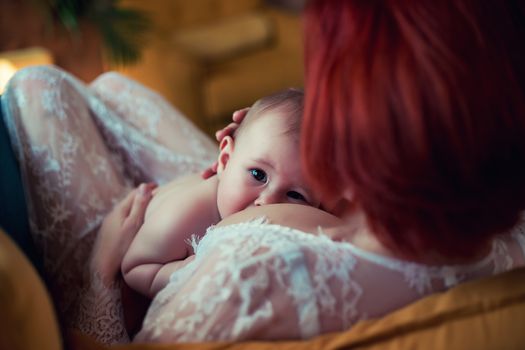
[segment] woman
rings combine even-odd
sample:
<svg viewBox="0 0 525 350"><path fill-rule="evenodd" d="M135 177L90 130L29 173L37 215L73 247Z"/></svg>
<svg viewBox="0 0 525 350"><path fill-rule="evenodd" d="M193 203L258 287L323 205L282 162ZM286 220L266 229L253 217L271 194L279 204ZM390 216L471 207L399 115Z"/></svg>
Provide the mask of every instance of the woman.
<svg viewBox="0 0 525 350"><path fill-rule="evenodd" d="M138 340L169 341L200 339L265 339L302 338L347 328L360 319L380 316L431 293L446 289L464 281L490 275L525 264L523 229L501 236L519 222L525 203L525 97L523 87L523 30L516 13L524 13L512 2L436 1L409 2L389 1L312 1L306 12L306 101L302 140L302 159L306 175L324 198L325 208L337 217L313 209L281 205L249 210L224 220L221 227L211 229L196 250L195 265L188 265L188 275L172 275L172 283L154 299Z"/></svg>
<svg viewBox="0 0 525 350"><path fill-rule="evenodd" d="M385 1L318 1L311 1L306 10L306 101L302 140L302 163L310 181L324 198L325 207L331 214L305 206L279 205L252 208L225 219L195 245L195 259L172 277L169 285L155 297L137 341L175 341L303 338L348 328L358 320L381 316L436 291L442 291L460 283L525 265L525 236L519 214L525 209L525 111L524 92L522 6L512 1L423 1L415 2ZM112 280L119 265L97 248L94 259L104 279ZM147 194L128 216L109 214L106 223L125 216L132 222L140 222ZM104 225L99 237L103 241L133 235L133 225L120 236Z"/></svg>
<svg viewBox="0 0 525 350"><path fill-rule="evenodd" d="M461 282L497 273L525 263L524 231L518 226L511 234L503 234L518 223L525 204L525 114L522 61L523 33L518 31L517 5L510 2L480 3L467 1L407 2L312 1L306 12L306 108L302 139L303 163L306 174L324 197L325 208L335 216L309 208L283 205L252 209L226 219L216 228L212 228L196 248L195 261L184 271L173 275L171 284L155 298L137 340L145 341L302 338L347 328L360 319L380 316L436 291L445 290Z"/></svg>

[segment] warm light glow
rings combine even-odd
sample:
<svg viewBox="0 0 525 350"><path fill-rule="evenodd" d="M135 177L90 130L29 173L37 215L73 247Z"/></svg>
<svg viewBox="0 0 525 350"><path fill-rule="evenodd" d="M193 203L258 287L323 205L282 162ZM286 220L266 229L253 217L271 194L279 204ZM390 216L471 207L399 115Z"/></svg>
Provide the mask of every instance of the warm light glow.
<svg viewBox="0 0 525 350"><path fill-rule="evenodd" d="M2 94L3 93L8 81L15 73L17 69L9 60L0 58L0 94Z"/></svg>
<svg viewBox="0 0 525 350"><path fill-rule="evenodd" d="M9 80L17 70L31 65L52 64L53 62L52 57L49 51L43 48L37 47L28 48L12 51L0 52L0 94L3 92Z"/></svg>

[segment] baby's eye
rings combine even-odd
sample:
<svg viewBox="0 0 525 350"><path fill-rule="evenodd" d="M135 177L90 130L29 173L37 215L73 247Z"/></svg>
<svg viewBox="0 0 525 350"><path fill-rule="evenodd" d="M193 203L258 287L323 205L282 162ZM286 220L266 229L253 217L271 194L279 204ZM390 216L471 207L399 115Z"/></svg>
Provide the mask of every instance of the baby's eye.
<svg viewBox="0 0 525 350"><path fill-rule="evenodd" d="M265 182L267 181L267 177L266 173L263 170L255 168L249 170L250 173L255 180L259 182Z"/></svg>
<svg viewBox="0 0 525 350"><path fill-rule="evenodd" d="M288 191L287 194L288 197L295 200L307 202L306 198L300 193L296 191Z"/></svg>

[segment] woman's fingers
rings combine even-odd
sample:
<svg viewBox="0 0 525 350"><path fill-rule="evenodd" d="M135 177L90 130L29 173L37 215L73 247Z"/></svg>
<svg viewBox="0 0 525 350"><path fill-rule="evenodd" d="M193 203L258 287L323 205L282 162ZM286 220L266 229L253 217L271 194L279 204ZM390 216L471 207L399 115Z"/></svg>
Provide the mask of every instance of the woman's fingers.
<svg viewBox="0 0 525 350"><path fill-rule="evenodd" d="M134 199L138 189L134 189L127 194L125 198L118 203L113 210L117 211L122 219L129 215L133 202Z"/></svg>
<svg viewBox="0 0 525 350"><path fill-rule="evenodd" d="M232 116L233 122L232 122L220 130L216 131L215 136L219 143L227 136L233 136L234 133L244 119L250 108L251 107L247 107L240 110L235 111ZM202 172L201 171L201 176L203 179L207 179L216 174L217 172L218 163L216 162Z"/></svg>
<svg viewBox="0 0 525 350"><path fill-rule="evenodd" d="M210 167L201 172L201 178L206 179L207 179L216 174L217 173L218 163L219 162L214 162Z"/></svg>
<svg viewBox="0 0 525 350"><path fill-rule="evenodd" d="M248 112L250 108L251 107L247 107L240 110L235 111L232 116L233 121L238 124L240 124L244 119Z"/></svg>
<svg viewBox="0 0 525 350"><path fill-rule="evenodd" d="M218 142L221 142L224 137L233 135L233 134L240 124L244 119L250 108L248 107L240 110L238 110L233 113L232 118L233 122L232 122L222 129L217 131L215 134L215 136Z"/></svg>
<svg viewBox="0 0 525 350"><path fill-rule="evenodd" d="M143 222L146 209L152 197L152 191L156 186L153 184L141 184L135 192L135 196L133 198L129 212L124 223L125 229L129 229L133 230L138 231Z"/></svg>
<svg viewBox="0 0 525 350"><path fill-rule="evenodd" d="M224 137L228 136L233 135L234 131L238 128L239 124L232 122L222 129L217 131L215 134L217 141L220 143Z"/></svg>
<svg viewBox="0 0 525 350"><path fill-rule="evenodd" d="M150 192L158 186L154 183L143 183L136 188L129 192L123 200L122 200L116 205L114 210L118 211L119 215L123 220L130 215L135 199L142 187L146 191Z"/></svg>

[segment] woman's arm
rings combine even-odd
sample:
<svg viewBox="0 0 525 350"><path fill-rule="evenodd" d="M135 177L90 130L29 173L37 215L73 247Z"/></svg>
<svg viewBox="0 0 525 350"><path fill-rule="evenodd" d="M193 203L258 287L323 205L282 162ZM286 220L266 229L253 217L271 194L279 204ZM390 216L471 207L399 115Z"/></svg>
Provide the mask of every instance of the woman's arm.
<svg viewBox="0 0 525 350"><path fill-rule="evenodd" d="M122 262L122 273L127 284L132 288L142 294L152 297L167 283L172 272L179 268L185 258L192 254L192 249L188 242L191 235L202 236L210 225L215 224L219 219L216 203L216 196L217 178L213 177L207 180L203 180L198 176L185 179L179 183L171 183L164 191L161 187L150 204L152 210L148 209L145 221L127 251Z"/></svg>
<svg viewBox="0 0 525 350"><path fill-rule="evenodd" d="M99 320L105 320L110 313L123 316L122 325L125 329L121 329L122 334L134 334L142 322L149 301L130 291L125 284L119 285L123 278L120 274L120 268L123 257L144 219L145 212L152 195L152 190L157 186L153 184L143 184L136 189L132 191L108 213L99 229L89 264L93 279L85 292L88 297L84 297L81 307L91 316L86 319L96 324L93 329L97 329ZM118 334L120 324L113 324L111 330L107 329L108 334ZM121 315L122 307L125 312Z"/></svg>

